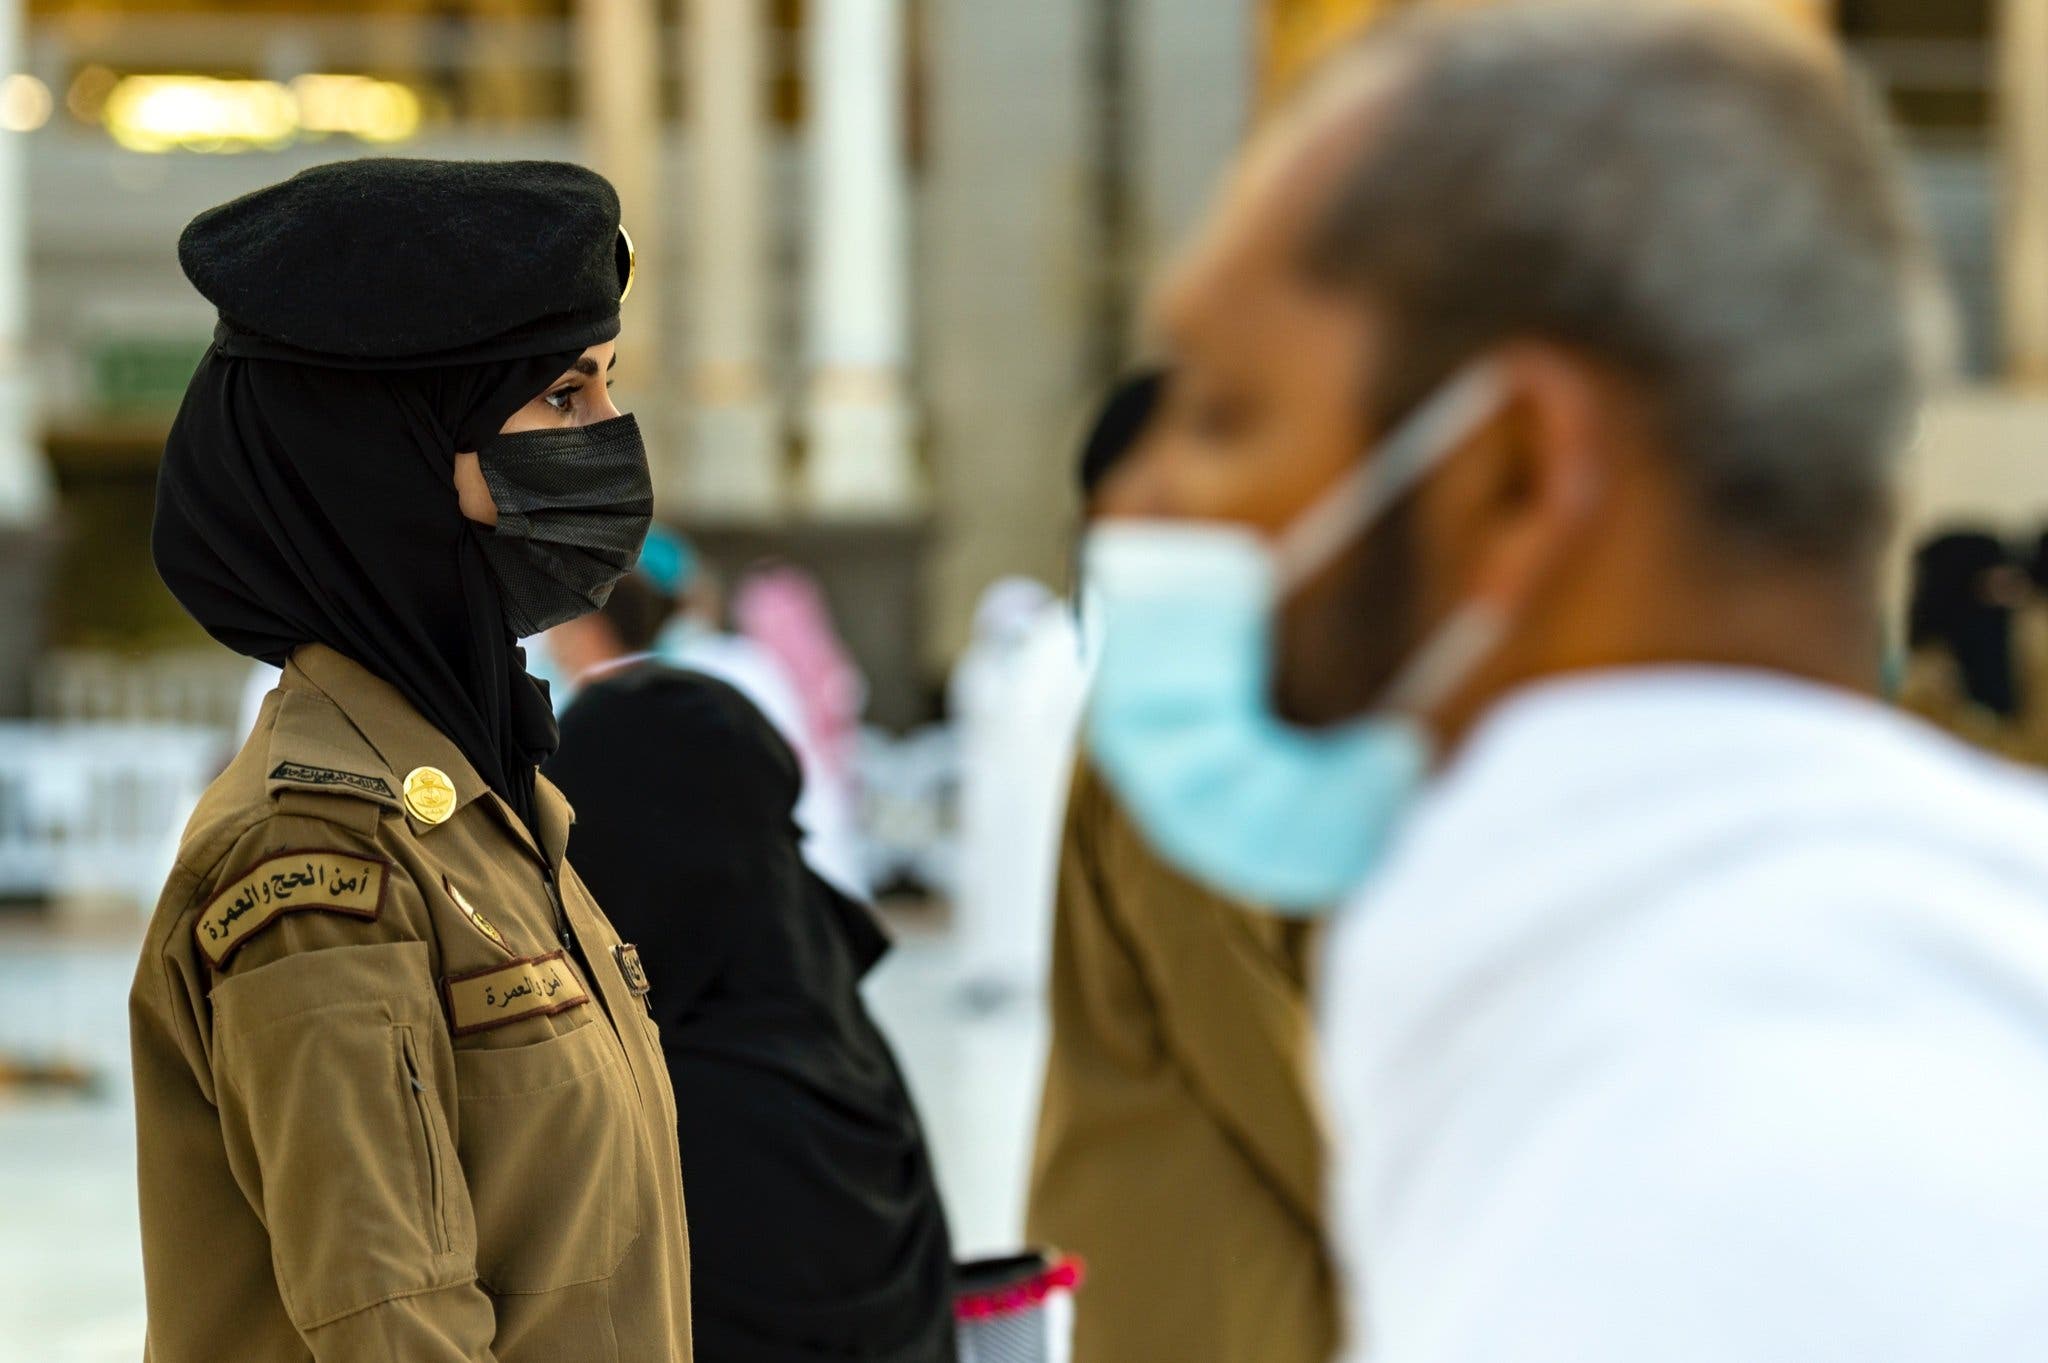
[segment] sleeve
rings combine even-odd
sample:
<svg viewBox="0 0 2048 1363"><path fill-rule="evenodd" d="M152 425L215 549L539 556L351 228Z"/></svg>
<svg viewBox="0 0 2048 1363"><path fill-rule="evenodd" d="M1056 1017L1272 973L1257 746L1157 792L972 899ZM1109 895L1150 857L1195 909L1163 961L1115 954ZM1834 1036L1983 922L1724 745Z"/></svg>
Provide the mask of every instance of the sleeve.
<svg viewBox="0 0 2048 1363"><path fill-rule="evenodd" d="M209 1004L213 1082L228 1162L236 1182L268 1234L277 1287L286 1310L315 1359L403 1358L431 1363L484 1363L493 1357L494 1309L476 1281L474 1220L455 1141L453 1053L438 1003L426 906L407 871L371 838L312 817L278 814L243 836L197 899L190 929L197 967L215 973Z"/></svg>
<svg viewBox="0 0 2048 1363"><path fill-rule="evenodd" d="M1253 932L1252 910L1189 881L1160 860L1122 811L1111 806L1099 818L1107 825L1103 851L1113 892L1104 896L1103 915L1118 921L1132 958L1155 1000L1162 1041L1205 1108L1309 1235L1323 1239L1323 1123L1313 1098L1312 1026L1298 966ZM1086 785L1107 806L1108 795L1092 777Z"/></svg>

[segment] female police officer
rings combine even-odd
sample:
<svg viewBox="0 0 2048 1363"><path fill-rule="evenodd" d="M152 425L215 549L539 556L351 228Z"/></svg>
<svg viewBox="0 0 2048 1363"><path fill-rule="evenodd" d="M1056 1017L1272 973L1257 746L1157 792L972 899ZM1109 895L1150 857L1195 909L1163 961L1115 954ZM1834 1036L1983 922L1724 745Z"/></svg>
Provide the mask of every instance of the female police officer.
<svg viewBox="0 0 2048 1363"><path fill-rule="evenodd" d="M368 161L327 165L200 215L183 234L180 264L221 318L166 445L154 538L157 567L176 597L219 641L284 669L247 744L198 805L148 934L131 1001L149 1345L152 1360L688 1360L688 1274L673 1103L638 964L562 857L572 813L534 767L553 745L551 710L511 641L591 608L634 559L651 514L650 478L636 426L610 406L605 381L631 261L611 186L571 165Z"/></svg>

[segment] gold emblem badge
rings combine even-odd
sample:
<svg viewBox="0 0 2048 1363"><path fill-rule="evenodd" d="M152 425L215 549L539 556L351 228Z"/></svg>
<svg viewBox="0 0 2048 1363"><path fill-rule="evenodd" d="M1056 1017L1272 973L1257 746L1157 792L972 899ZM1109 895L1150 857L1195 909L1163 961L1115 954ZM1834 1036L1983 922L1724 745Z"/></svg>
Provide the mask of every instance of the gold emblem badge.
<svg viewBox="0 0 2048 1363"><path fill-rule="evenodd" d="M413 769L405 778L403 784L403 799L408 812L422 823L435 826L452 817L457 801L456 792L448 776L436 767L423 766Z"/></svg>
<svg viewBox="0 0 2048 1363"><path fill-rule="evenodd" d="M637 255L632 239L622 223L619 228L618 241L615 245L615 259L622 254L624 258L623 280L619 302L623 304L631 292L637 271Z"/></svg>
<svg viewBox="0 0 2048 1363"><path fill-rule="evenodd" d="M444 885L452 899L465 916L478 931L501 948L509 952L510 948L499 929L467 900L453 882L444 877Z"/></svg>

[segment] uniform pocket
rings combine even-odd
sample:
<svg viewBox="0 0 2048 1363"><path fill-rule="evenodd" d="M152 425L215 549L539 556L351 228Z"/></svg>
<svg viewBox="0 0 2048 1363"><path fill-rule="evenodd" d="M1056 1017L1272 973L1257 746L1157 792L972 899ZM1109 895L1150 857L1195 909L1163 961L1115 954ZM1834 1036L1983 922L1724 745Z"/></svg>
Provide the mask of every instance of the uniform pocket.
<svg viewBox="0 0 2048 1363"><path fill-rule="evenodd" d="M410 1026L393 1027L398 1053L400 1076L414 1111L422 1177L422 1195L437 1253L448 1252L446 1177L443 1170L446 1144L440 1133L436 1110Z"/></svg>
<svg viewBox="0 0 2048 1363"><path fill-rule="evenodd" d="M477 1226L477 1272L485 1287L500 1295L542 1293L611 1276L640 1232L638 1106L631 1077L608 1027L594 1021L531 1046L455 1051L461 1155Z"/></svg>

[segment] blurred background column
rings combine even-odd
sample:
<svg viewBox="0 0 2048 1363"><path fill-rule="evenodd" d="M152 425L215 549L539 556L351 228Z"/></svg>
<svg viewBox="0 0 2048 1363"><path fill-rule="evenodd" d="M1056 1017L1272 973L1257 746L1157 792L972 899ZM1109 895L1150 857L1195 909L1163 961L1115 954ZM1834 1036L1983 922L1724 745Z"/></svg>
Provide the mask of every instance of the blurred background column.
<svg viewBox="0 0 2048 1363"><path fill-rule="evenodd" d="M922 499L912 446L914 419L906 394L907 325L902 0L817 0L808 20L807 74L811 83L808 322L810 363L804 491L810 512L824 516L895 517L913 513Z"/></svg>
<svg viewBox="0 0 2048 1363"><path fill-rule="evenodd" d="M1999 0L1997 13L1998 67L1996 99L1999 155L2003 163L2001 285L2008 373L2014 380L2033 385L2048 385L2048 0Z"/></svg>
<svg viewBox="0 0 2048 1363"><path fill-rule="evenodd" d="M42 525L52 507L52 484L39 441L27 361L26 326L29 281L27 221L26 134L4 127L26 121L10 117L0 120L0 528L17 529ZM22 0L0 0L0 102L26 98L12 77L22 64Z"/></svg>
<svg viewBox="0 0 2048 1363"><path fill-rule="evenodd" d="M542 41L537 30L553 18L546 0L469 0L473 21L455 30L466 50L460 76L467 118L473 125L495 131L513 131L541 116L542 98L534 70Z"/></svg>
<svg viewBox="0 0 2048 1363"><path fill-rule="evenodd" d="M769 519L783 509L784 493L782 432L765 362L770 285L769 143L765 104L765 7L761 0L686 0L681 62L685 77L690 170L689 217L689 441L677 502L693 518Z"/></svg>
<svg viewBox="0 0 2048 1363"><path fill-rule="evenodd" d="M618 385L621 410L640 408L639 419L646 428L658 500L665 486L673 486L674 443L665 427L665 410L644 400L668 391L662 302L675 288L662 254L666 236L661 213L661 117L659 95L662 49L656 0L577 0L577 85L588 164L611 180L619 193L623 219L637 252L637 286L625 310Z"/></svg>
<svg viewBox="0 0 2048 1363"><path fill-rule="evenodd" d="M34 389L27 366L28 262L27 133L15 130L40 123L9 106L0 118L0 715L20 712L25 707L29 668L40 646L44 573L52 543L53 481L41 444ZM22 67L23 0L0 0L0 102L12 106L43 87L12 78Z"/></svg>

